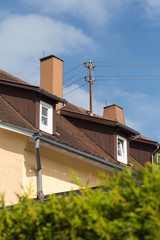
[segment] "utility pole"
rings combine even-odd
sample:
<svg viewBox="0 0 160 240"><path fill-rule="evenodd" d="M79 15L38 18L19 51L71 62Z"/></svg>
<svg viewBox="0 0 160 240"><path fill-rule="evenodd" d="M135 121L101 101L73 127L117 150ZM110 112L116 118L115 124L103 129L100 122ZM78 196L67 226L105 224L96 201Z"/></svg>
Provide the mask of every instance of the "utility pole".
<svg viewBox="0 0 160 240"><path fill-rule="evenodd" d="M94 69L94 65L93 67L92 63L90 59L88 66L85 62L84 65L85 67L89 69L89 78L88 80L85 76L85 81L89 82L90 94L90 116L93 116L92 105L92 84L94 84L94 80L92 80L92 72Z"/></svg>

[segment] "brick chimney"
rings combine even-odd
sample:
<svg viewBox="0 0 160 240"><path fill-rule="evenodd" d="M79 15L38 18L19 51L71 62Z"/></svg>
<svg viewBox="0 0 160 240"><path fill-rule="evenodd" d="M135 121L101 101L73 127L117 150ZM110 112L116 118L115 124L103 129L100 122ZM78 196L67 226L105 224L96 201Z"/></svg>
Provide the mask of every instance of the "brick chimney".
<svg viewBox="0 0 160 240"><path fill-rule="evenodd" d="M40 59L40 88L44 89L45 90L52 94L57 96L61 98L63 98L63 60L53 55L51 55Z"/></svg>
<svg viewBox="0 0 160 240"><path fill-rule="evenodd" d="M116 121L125 125L125 122L123 112L123 108L122 108L119 106L115 104L112 105L104 107L103 118Z"/></svg>

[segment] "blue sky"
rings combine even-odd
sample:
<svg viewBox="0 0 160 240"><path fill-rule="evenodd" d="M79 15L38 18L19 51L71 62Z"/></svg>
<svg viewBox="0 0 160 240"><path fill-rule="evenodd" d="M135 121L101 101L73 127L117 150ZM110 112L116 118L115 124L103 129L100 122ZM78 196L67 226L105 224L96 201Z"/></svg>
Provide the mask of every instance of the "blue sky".
<svg viewBox="0 0 160 240"><path fill-rule="evenodd" d="M160 97L159 92L160 84L160 80L152 80L154 79L160 79L160 61L152 61L155 60L160 60L160 0L53 0L17 0L13 1L9 0L1 2L0 19L0 68L26 81L35 85L39 85L39 60L43 55L44 50L46 56L52 54L56 55L64 60L64 73L78 65L87 61L92 60L95 67L94 73L96 82L93 86L93 105L94 113L102 114L103 108L106 104L118 104L123 108L127 125L139 131L144 135L155 140L160 141L160 131L159 127L160 111ZM68 100L84 108L89 109L89 105L88 86L87 85L63 97ZM85 72L72 79L74 83L64 89L64 95L85 83L83 77L89 74ZM68 79L77 74L82 72L86 68L82 65L64 76L65 85L71 83ZM104 79L110 79L110 81L99 81L100 77L95 76L112 76ZM114 66L116 65L137 65L135 66ZM100 65L113 65L101 68ZM113 62L111 63L97 63L99 62ZM138 79L151 79L151 80L136 80ZM153 60L149 62L145 60ZM76 82L81 77L83 78Z"/></svg>

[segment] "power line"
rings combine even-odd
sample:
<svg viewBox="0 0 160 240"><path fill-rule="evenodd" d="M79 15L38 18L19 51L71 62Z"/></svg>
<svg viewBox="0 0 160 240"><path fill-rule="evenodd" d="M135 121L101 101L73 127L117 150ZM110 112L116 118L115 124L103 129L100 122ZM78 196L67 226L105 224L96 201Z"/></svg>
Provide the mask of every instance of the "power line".
<svg viewBox="0 0 160 240"><path fill-rule="evenodd" d="M84 86L88 84L89 83L86 83L76 88L69 92L63 95L65 96L75 91Z"/></svg>
<svg viewBox="0 0 160 240"><path fill-rule="evenodd" d="M103 78L108 77L156 77L160 76L160 74L155 75L153 74L151 75L105 75L101 76L103 75L98 75L94 76L95 78L98 77L105 77Z"/></svg>
<svg viewBox="0 0 160 240"><path fill-rule="evenodd" d="M78 79L65 86L64 87L64 88L68 87L77 82L81 80L82 79L84 78L82 77Z"/></svg>
<svg viewBox="0 0 160 240"><path fill-rule="evenodd" d="M130 78L132 79L120 79L116 78L118 79L95 79L95 81L122 81L120 80L125 81L130 81L135 80L133 81L138 80L139 81L146 80L144 81L148 80L152 81L151 80L153 81L156 80L160 80L160 79L156 78L158 79L137 79L139 78L135 79Z"/></svg>
<svg viewBox="0 0 160 240"><path fill-rule="evenodd" d="M82 63L77 66L64 73L63 75L65 75L79 67L83 65L85 63Z"/></svg>
<svg viewBox="0 0 160 240"><path fill-rule="evenodd" d="M87 69L83 70L82 72L78 73L75 75L65 80L64 79L64 83L76 77L77 76L82 74L82 73L87 71Z"/></svg>
<svg viewBox="0 0 160 240"><path fill-rule="evenodd" d="M160 63L158 64L133 64L123 65L125 64L117 65L97 65L96 68L99 67L122 67L135 66L151 66L160 65Z"/></svg>
<svg viewBox="0 0 160 240"><path fill-rule="evenodd" d="M160 61L160 60L135 60L131 61L133 60L129 61L130 60L126 61L96 61L92 63L123 63L136 62L156 62Z"/></svg>

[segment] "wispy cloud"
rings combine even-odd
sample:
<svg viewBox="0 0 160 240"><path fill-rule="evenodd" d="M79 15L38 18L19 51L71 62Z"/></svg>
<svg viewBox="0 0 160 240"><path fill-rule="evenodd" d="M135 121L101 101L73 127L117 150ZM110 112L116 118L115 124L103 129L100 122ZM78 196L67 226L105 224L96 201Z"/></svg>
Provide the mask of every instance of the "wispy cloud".
<svg viewBox="0 0 160 240"><path fill-rule="evenodd" d="M160 1L158 0L143 0L140 4L141 6L144 10L145 16L148 20L155 21L158 19L160 19Z"/></svg>
<svg viewBox="0 0 160 240"><path fill-rule="evenodd" d="M33 81L33 77L30 75L35 76L38 67L39 70L39 59L42 55L43 50L45 50L47 54L53 53L59 55L72 54L74 51L74 54L82 54L86 51L92 51L95 46L94 40L85 34L84 34L82 30L71 25L42 16L38 15L12 15L0 22L0 53L0 64L1 68L9 71L15 74L20 77L20 73L23 73L23 76L30 77L30 82Z"/></svg>
<svg viewBox="0 0 160 240"><path fill-rule="evenodd" d="M117 16L118 12L122 12L129 4L132 0L87 0L89 1L83 0L51 0L46 0L44 4L44 0L20 0L22 1L26 4L36 8L37 11L38 9L41 13L46 14L50 14L55 17L59 17L63 18L66 13L68 17L69 16L73 16L75 18L85 22L85 24L88 23L92 25L92 28L96 25L100 26L105 24L111 20L113 16Z"/></svg>
<svg viewBox="0 0 160 240"><path fill-rule="evenodd" d="M160 136L157 129L153 126L157 126L159 125L160 113L160 104L157 96L156 96L137 91L131 92L133 91L126 91L117 87L114 85L110 85L110 87L105 89L105 94L107 95L110 100L111 104L115 103L123 107L123 109L127 125L141 132L142 134L154 139L160 140Z"/></svg>

